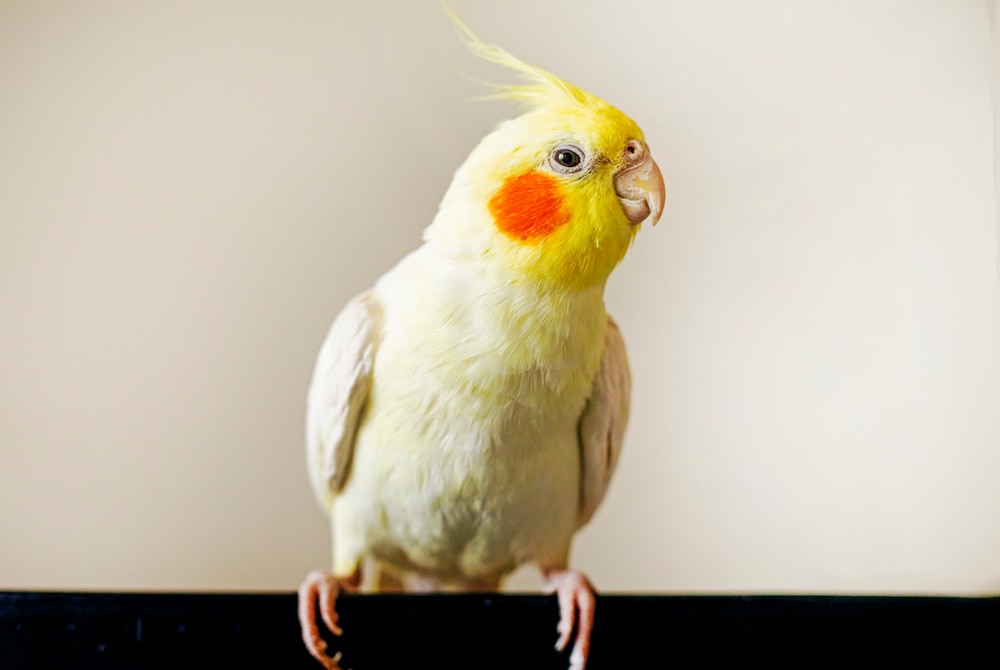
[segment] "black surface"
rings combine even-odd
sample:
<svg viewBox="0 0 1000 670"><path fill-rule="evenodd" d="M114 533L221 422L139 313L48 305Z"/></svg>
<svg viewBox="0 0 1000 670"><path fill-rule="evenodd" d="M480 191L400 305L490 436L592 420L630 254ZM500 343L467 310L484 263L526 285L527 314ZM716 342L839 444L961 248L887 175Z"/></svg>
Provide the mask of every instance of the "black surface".
<svg viewBox="0 0 1000 670"><path fill-rule="evenodd" d="M940 667L1000 668L1000 598L785 596L642 596L601 595L598 603L590 669L765 665L794 667L929 664ZM300 639L294 594L213 594L0 592L0 668L218 668L261 667L317 670L319 666L305 652ZM557 607L554 597L526 595L344 595L339 602L344 667L356 670L427 668L567 668L567 655L555 653Z"/></svg>

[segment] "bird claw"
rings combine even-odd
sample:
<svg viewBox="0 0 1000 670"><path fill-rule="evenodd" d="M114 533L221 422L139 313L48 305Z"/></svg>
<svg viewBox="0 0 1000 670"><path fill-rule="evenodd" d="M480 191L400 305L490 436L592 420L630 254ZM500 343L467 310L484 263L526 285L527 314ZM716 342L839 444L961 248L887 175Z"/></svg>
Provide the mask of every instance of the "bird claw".
<svg viewBox="0 0 1000 670"><path fill-rule="evenodd" d="M570 657L570 670L584 670L589 653L590 641L593 628L596 604L596 600L593 587L583 573L575 570L554 570L546 573L547 583L545 593L555 593L558 599L560 612L560 620L557 626L559 637L555 647L560 652L566 649L575 627L577 632L575 642Z"/></svg>
<svg viewBox="0 0 1000 670"><path fill-rule="evenodd" d="M310 654L328 670L340 670L339 660L341 653L331 656L327 653L328 645L320 634L317 609L327 629L339 637L343 633L336 610L336 600L340 592L351 585L330 574L314 570L305 578L298 591L298 614L304 642Z"/></svg>

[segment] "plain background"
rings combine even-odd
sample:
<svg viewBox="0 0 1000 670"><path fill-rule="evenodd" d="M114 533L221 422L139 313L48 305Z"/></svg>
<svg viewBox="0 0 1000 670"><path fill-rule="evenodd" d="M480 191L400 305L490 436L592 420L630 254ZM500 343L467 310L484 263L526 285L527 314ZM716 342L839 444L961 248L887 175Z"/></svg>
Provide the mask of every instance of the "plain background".
<svg viewBox="0 0 1000 670"><path fill-rule="evenodd" d="M635 379L632 420L622 461L604 506L576 542L573 560L605 591L696 592L993 593L1000 591L1000 310L992 92L1000 63L990 21L996 4L979 0L760 0L478 3L452 0L448 4L484 38L603 96L639 121L666 179L669 203L660 226L644 229L608 287L607 302L625 332ZM438 2L0 2L0 588L292 590L309 569L330 565L329 530L307 487L303 451L304 399L316 352L338 308L418 244L454 171L480 137L515 110L504 104L470 101L484 91L464 75L509 82L511 76L466 54ZM531 588L538 578L523 571L513 585Z"/></svg>

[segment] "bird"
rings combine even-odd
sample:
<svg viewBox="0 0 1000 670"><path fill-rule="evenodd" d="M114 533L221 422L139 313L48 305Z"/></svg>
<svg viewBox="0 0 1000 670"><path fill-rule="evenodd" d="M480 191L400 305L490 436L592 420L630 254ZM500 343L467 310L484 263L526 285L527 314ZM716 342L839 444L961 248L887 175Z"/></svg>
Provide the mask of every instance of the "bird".
<svg viewBox="0 0 1000 670"><path fill-rule="evenodd" d="M584 573L568 565L573 535L591 519L606 493L620 455L630 407L632 381L622 333L605 308L606 279L625 256L644 220L657 224L664 206L664 180L637 123L608 102L479 38L453 15L460 38L476 56L515 72L517 84L492 84L492 96L517 103L520 114L504 121L482 139L457 170L419 246L345 306L335 318L320 349L307 396L306 457L312 491L332 524L332 571L310 571L298 590L298 614L306 649L327 668L338 669L339 654L331 657L320 628L342 635L336 608L338 594L358 590L495 591L514 568L535 564L560 606L555 649L568 649L571 670L582 670L587 662L596 606L595 589Z"/></svg>

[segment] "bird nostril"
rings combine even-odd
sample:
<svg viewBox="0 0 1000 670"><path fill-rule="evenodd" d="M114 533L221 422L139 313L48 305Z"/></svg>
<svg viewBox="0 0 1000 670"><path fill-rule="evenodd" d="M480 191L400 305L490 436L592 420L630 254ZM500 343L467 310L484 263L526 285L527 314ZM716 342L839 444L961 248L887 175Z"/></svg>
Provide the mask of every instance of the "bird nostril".
<svg viewBox="0 0 1000 670"><path fill-rule="evenodd" d="M634 140L630 140L626 146L626 151L630 160L636 159L642 156L642 145L638 142Z"/></svg>

